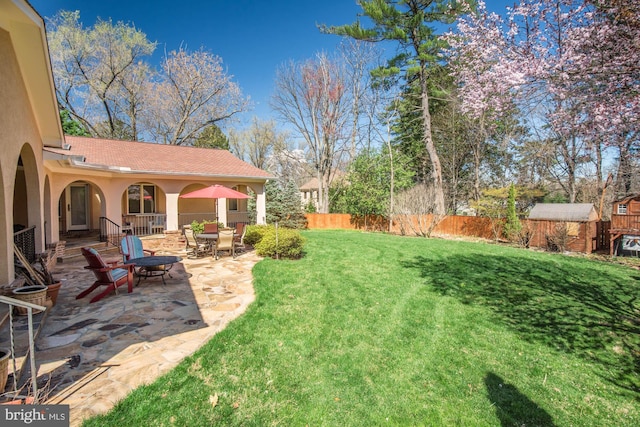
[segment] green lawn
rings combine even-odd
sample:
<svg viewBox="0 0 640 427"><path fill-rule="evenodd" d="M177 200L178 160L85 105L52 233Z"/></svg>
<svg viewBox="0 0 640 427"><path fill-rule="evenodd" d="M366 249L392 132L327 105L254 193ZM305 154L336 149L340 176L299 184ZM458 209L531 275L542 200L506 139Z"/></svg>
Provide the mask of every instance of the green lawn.
<svg viewBox="0 0 640 427"><path fill-rule="evenodd" d="M254 269L257 299L246 312L195 354L154 384L138 389L105 416L89 420L86 425L168 425L191 426L231 425L335 426L410 425L441 426L640 426L640 329L639 272L631 268L576 257L535 252L487 244L340 231L306 231L307 254L299 261L262 260Z"/></svg>

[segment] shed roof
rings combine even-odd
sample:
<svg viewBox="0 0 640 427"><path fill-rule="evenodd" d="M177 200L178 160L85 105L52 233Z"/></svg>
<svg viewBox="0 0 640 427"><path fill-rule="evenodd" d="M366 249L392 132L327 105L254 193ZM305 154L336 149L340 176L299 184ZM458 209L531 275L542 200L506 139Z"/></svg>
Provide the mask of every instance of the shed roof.
<svg viewBox="0 0 640 427"><path fill-rule="evenodd" d="M640 194L635 194L633 195L629 195L622 199L617 201L614 201L614 203L620 204L624 204L628 203L633 200L633 201L637 201L640 200Z"/></svg>
<svg viewBox="0 0 640 427"><path fill-rule="evenodd" d="M572 204L568 203L539 203L534 206L529 214L529 219L566 221L593 221L598 220L598 214L593 204L589 203L576 203Z"/></svg>

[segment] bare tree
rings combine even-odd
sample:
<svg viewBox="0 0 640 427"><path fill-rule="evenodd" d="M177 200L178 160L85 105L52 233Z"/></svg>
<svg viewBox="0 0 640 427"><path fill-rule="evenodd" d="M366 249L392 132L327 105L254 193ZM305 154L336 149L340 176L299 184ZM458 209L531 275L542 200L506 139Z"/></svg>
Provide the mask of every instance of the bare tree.
<svg viewBox="0 0 640 427"><path fill-rule="evenodd" d="M83 28L78 11L73 12L63 11L49 21L48 34L51 58L57 96L60 106L71 114L72 118L78 121L94 136L116 138L137 139L139 131L137 125L142 105L141 93L143 84L148 78L149 70L142 60L145 56L151 55L155 49L155 43L149 42L143 32L121 22L114 25L111 21L98 21L93 28Z"/></svg>
<svg viewBox="0 0 640 427"><path fill-rule="evenodd" d="M424 237L430 237L435 228L441 221L445 215L440 213L434 193L435 190L428 184L420 184L399 194L394 205L394 219L399 226L401 234L411 234Z"/></svg>
<svg viewBox="0 0 640 427"><path fill-rule="evenodd" d="M377 66L380 59L379 51L374 43L348 38L340 44L339 49L342 59L346 65L345 69L351 100L351 129L349 153L349 161L353 160L357 154L358 148L363 137L369 146L370 140L370 132L372 121L366 113L376 109L369 105L374 97L369 92L372 87L371 74L372 66Z"/></svg>
<svg viewBox="0 0 640 427"><path fill-rule="evenodd" d="M235 155L259 168L267 170L283 182L294 181L299 181L302 176L308 176L307 159L303 150L299 148L295 148L287 131L281 131L277 129L276 122L272 120L264 121L254 117L250 127L244 130L230 132L230 149Z"/></svg>
<svg viewBox="0 0 640 427"><path fill-rule="evenodd" d="M336 61L332 61L324 54L318 54L316 58L302 63L292 62L278 70L276 78L276 91L272 99L272 107L283 121L293 126L295 132L304 139L310 151L313 166L319 182L319 213L329 213L329 195L328 191L336 166L345 150L349 136L346 130L346 122L349 118L350 100L344 68Z"/></svg>
<svg viewBox="0 0 640 427"><path fill-rule="evenodd" d="M147 131L159 142L175 145L190 145L204 128L213 124L217 125L248 108L248 100L243 97L240 88L232 81L232 77L225 72L220 58L203 50L190 53L183 49L169 53L162 66L162 71L157 82L153 83L147 98L148 108L145 115Z"/></svg>
<svg viewBox="0 0 640 427"><path fill-rule="evenodd" d="M251 125L248 129L240 131L231 130L229 135L230 149L237 157L261 169L265 169L267 165L267 159L273 152L276 147L285 145L286 135L279 133L273 120L263 121L254 116Z"/></svg>

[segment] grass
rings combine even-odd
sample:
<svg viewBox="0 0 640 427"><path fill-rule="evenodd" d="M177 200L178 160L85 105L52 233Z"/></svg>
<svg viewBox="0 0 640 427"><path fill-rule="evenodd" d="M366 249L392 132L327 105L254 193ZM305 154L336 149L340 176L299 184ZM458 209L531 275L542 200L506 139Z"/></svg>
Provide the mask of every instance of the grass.
<svg viewBox="0 0 640 427"><path fill-rule="evenodd" d="M640 425L640 314L638 283L640 275L635 269L582 258L522 250L495 245L340 231L307 231L307 255L299 261L264 260L254 267L256 299L247 312L167 375L150 385L137 389L109 413L86 421L87 426L142 425L210 426L215 425L266 426L270 425L355 426L371 425L482 426L633 426Z"/></svg>

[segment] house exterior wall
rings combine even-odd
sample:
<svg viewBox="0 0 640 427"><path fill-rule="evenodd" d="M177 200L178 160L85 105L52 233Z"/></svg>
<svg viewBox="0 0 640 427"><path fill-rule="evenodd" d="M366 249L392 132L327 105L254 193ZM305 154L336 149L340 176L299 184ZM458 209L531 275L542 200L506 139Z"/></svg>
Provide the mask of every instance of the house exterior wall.
<svg viewBox="0 0 640 427"><path fill-rule="evenodd" d="M27 220L26 226L36 226L36 250L42 251L44 238L42 207L43 167L40 154L43 146L36 121L12 42L10 33L4 29L0 27L0 99L0 148L2 152L0 159L1 190L0 199L0 209L4 214L0 234L0 240L6 244L0 245L0 283L7 283L14 279L13 257L14 196L21 200L16 213ZM24 179L20 179L20 186L15 193L16 176L18 169L18 162L22 153L24 167L19 173L24 173ZM26 206L27 212L21 212Z"/></svg>
<svg viewBox="0 0 640 427"><path fill-rule="evenodd" d="M92 220L92 228L97 227L98 217L105 216L116 223L121 225L122 215L126 213L126 193L129 186L135 184L143 183L156 185L157 191L157 213L167 213L166 231L179 230L178 213L194 213L213 212L214 200L198 199L179 199L179 195L196 189L200 187L216 184L221 184L229 187L238 186L242 188L250 187L257 195L258 223L263 223L266 212L264 185L256 182L252 183L209 181L203 181L193 182L193 177L167 176L140 174L113 174L93 172L83 172L76 169L64 168L50 171L52 202L52 209L57 213L57 204L69 184L80 181L89 183L91 187L92 206L91 210ZM221 220L226 219L226 202L221 199L219 206L219 216ZM60 230L56 219L55 224L55 235L59 234Z"/></svg>

